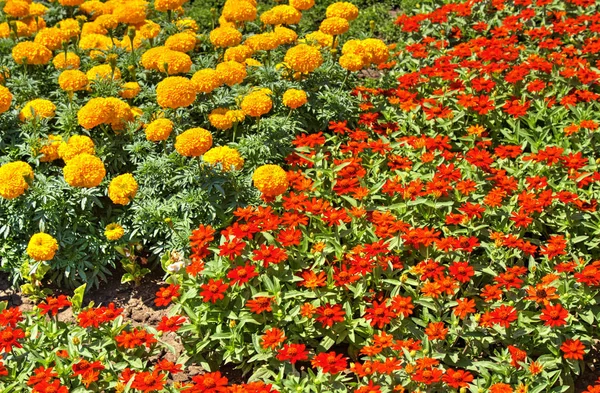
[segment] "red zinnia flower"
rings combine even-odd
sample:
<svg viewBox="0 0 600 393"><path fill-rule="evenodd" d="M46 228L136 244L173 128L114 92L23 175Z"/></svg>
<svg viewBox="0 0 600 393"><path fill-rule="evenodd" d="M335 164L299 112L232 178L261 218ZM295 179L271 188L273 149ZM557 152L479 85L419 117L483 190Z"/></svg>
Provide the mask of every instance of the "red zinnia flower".
<svg viewBox="0 0 600 393"><path fill-rule="evenodd" d="M260 296L262 297L257 297L246 302L246 306L254 313L259 314L265 311L269 312L272 311L271 303L274 298L272 297L268 297Z"/></svg>
<svg viewBox="0 0 600 393"><path fill-rule="evenodd" d="M190 387L181 391L187 393L226 393L228 390L227 386L228 382L227 378L222 376L220 372L216 372L203 374L203 375L193 377L192 380L195 384Z"/></svg>
<svg viewBox="0 0 600 393"><path fill-rule="evenodd" d="M337 354L334 352L330 352L326 353L324 352L315 356L311 361L312 367L322 367L323 372L327 373L336 374L346 369L347 367L347 359L341 354Z"/></svg>
<svg viewBox="0 0 600 393"><path fill-rule="evenodd" d="M17 341L25 337L25 332L21 329L17 328L13 329L11 326L7 326L4 330L0 331L0 350L4 350L5 353L11 352L13 347L21 348L23 346Z"/></svg>
<svg viewBox="0 0 600 393"><path fill-rule="evenodd" d="M181 285L170 284L169 286L161 288L156 292L156 297L154 301L156 306L160 307L169 305L173 299L180 296L179 290Z"/></svg>
<svg viewBox="0 0 600 393"><path fill-rule="evenodd" d="M491 312L492 318L492 322L506 328L510 327L511 322L515 321L518 318L517 313L515 308L511 306L502 305L495 309Z"/></svg>
<svg viewBox="0 0 600 393"><path fill-rule="evenodd" d="M223 280L221 279L218 280L210 279L208 283L201 286L202 292L199 293L203 298L203 302L209 302L216 303L216 301L224 298L224 293L229 286L227 283L223 283Z"/></svg>
<svg viewBox="0 0 600 393"><path fill-rule="evenodd" d="M325 327L331 327L337 322L343 322L344 320L345 312L340 305L336 304L335 305L327 304L319 307L315 310L318 316L315 320L319 322Z"/></svg>
<svg viewBox="0 0 600 393"><path fill-rule="evenodd" d="M563 342L560 348L564 353L563 358L568 359L583 360L585 353L585 346L580 340L576 339L568 339Z"/></svg>
<svg viewBox="0 0 600 393"><path fill-rule="evenodd" d="M231 280L231 286L236 284L241 285L247 282L258 275L256 267L248 263L243 266L239 266L231 270L227 273L227 277Z"/></svg>
<svg viewBox="0 0 600 393"><path fill-rule="evenodd" d="M187 320L183 317L177 315L172 317L163 316L156 329L163 332L176 332Z"/></svg>
<svg viewBox="0 0 600 393"><path fill-rule="evenodd" d="M462 370L455 370L448 368L441 380L449 386L456 389L461 388L466 388L470 382L472 382L474 378L472 374L466 371Z"/></svg>
<svg viewBox="0 0 600 393"><path fill-rule="evenodd" d="M308 359L308 351L306 351L306 346L303 344L285 344L278 352L277 356L276 356L278 360L283 361L289 360L293 365L298 361L303 361Z"/></svg>
<svg viewBox="0 0 600 393"><path fill-rule="evenodd" d="M54 316L54 315L58 314L59 310L62 308L71 306L71 303L64 294L57 297L57 298L48 296L45 301L40 303L37 307L41 309L41 314L44 315L49 313Z"/></svg>
<svg viewBox="0 0 600 393"><path fill-rule="evenodd" d="M163 389L165 385L165 374L161 374L159 370L155 370L151 372L146 371L136 374L133 382L131 386L135 389L140 390L143 392L151 392L158 391Z"/></svg>
<svg viewBox="0 0 600 393"><path fill-rule="evenodd" d="M364 318L370 321L371 326L377 326L378 329L382 329L386 325L390 323L392 319L396 317L396 315L389 307L385 305L385 302L379 303L377 301L373 301L372 307L365 310L365 314Z"/></svg>
<svg viewBox="0 0 600 393"><path fill-rule="evenodd" d="M569 314L567 310L563 308L561 304L557 304L553 306L549 304L542 310L542 314L540 317L541 320L545 321L544 325L554 327L562 326L566 324L566 319Z"/></svg>
<svg viewBox="0 0 600 393"><path fill-rule="evenodd" d="M284 332L280 329L276 328L272 328L268 330L263 334L262 339L261 345L263 349L268 349L266 348L274 349L286 339Z"/></svg>

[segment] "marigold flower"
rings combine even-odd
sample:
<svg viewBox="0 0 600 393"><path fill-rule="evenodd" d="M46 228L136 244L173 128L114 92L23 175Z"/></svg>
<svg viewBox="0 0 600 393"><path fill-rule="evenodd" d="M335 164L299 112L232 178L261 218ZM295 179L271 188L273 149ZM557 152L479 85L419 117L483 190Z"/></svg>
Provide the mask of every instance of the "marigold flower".
<svg viewBox="0 0 600 393"><path fill-rule="evenodd" d="M113 178L109 185L108 190L108 195L112 202L116 204L125 205L129 204L134 197L137 193L138 189L138 184L135 179L131 173L126 173Z"/></svg>
<svg viewBox="0 0 600 393"><path fill-rule="evenodd" d="M345 19L349 21L353 20L357 18L359 13L359 9L355 5L348 2L338 2L328 6L326 10L326 18L336 17L340 17Z"/></svg>
<svg viewBox="0 0 600 393"><path fill-rule="evenodd" d="M289 5L278 5L266 11L260 16L260 20L265 24L272 25L283 25L281 24L291 25L298 24L300 21L302 15L300 11L293 7Z"/></svg>
<svg viewBox="0 0 600 393"><path fill-rule="evenodd" d="M62 137L59 135L49 135L47 140L40 149L39 153L42 155L39 162L50 162L55 160L59 158L58 149L62 142Z"/></svg>
<svg viewBox="0 0 600 393"><path fill-rule="evenodd" d="M77 70L64 70L59 76L58 81L60 88L68 92L78 91L87 89L89 81L87 75L81 71Z"/></svg>
<svg viewBox="0 0 600 393"><path fill-rule="evenodd" d="M333 36L324 33L320 31L316 31L306 35L303 40L299 41L305 43L310 44L317 43L321 48L333 46Z"/></svg>
<svg viewBox="0 0 600 393"><path fill-rule="evenodd" d="M15 0L11 0L6 2L3 8L4 13L14 18L21 18L27 16L29 13L29 4L27 1Z"/></svg>
<svg viewBox="0 0 600 393"><path fill-rule="evenodd" d="M245 118L245 113L241 110L228 110L226 113L227 118L233 123L237 123L242 122Z"/></svg>
<svg viewBox="0 0 600 393"><path fill-rule="evenodd" d="M196 36L193 32L182 32L173 35L167 38L165 42L165 47L171 50L181 52L189 52L194 50L197 41Z"/></svg>
<svg viewBox="0 0 600 393"><path fill-rule="evenodd" d="M85 1L86 0L58 0L59 3L64 6L78 6L82 5Z"/></svg>
<svg viewBox="0 0 600 393"><path fill-rule="evenodd" d="M243 63L247 59L253 55L254 51L252 48L244 44L240 45L234 46L233 47L227 48L224 54L224 61L234 61L239 63Z"/></svg>
<svg viewBox="0 0 600 393"><path fill-rule="evenodd" d="M79 36L81 32L81 29L79 23L76 19L71 18L67 18L60 21L57 26L62 32L66 37L68 39Z"/></svg>
<svg viewBox="0 0 600 393"><path fill-rule="evenodd" d="M133 119L130 113L129 116L125 113L126 109L130 109L127 104L115 98L108 98L96 97L98 98L93 98L83 107L78 112L78 124L87 129L91 129L101 124L105 124L114 122L117 127L122 117L125 121ZM122 107L123 103L127 107Z"/></svg>
<svg viewBox="0 0 600 393"><path fill-rule="evenodd" d="M255 117L259 117L269 112L272 108L272 100L268 95L261 91L256 91L251 93L244 97L241 104L241 108L244 113L249 116Z"/></svg>
<svg viewBox="0 0 600 393"><path fill-rule="evenodd" d="M9 89L4 86L0 86L0 113L3 113L9 110L11 105L13 96L9 90Z"/></svg>
<svg viewBox="0 0 600 393"><path fill-rule="evenodd" d="M276 49L280 44L280 40L276 33L272 32L267 32L260 34L256 34L247 38L244 42L244 45L251 48L254 51L267 51Z"/></svg>
<svg viewBox="0 0 600 393"><path fill-rule="evenodd" d="M288 89L283 95L283 104L288 107L292 109L296 109L307 103L307 94L303 90L293 89Z"/></svg>
<svg viewBox="0 0 600 393"><path fill-rule="evenodd" d="M212 135L208 130L201 128L191 128L176 137L175 148L177 152L186 157L196 157L204 155L211 147L213 142Z"/></svg>
<svg viewBox="0 0 600 393"><path fill-rule="evenodd" d="M53 51L61 48L63 43L67 41L68 38L61 29L54 27L49 28L44 28L39 30L35 36L34 43L36 43L44 46L50 50Z"/></svg>
<svg viewBox="0 0 600 393"><path fill-rule="evenodd" d="M224 5L222 15L227 21L236 22L240 22L253 21L256 19L257 13L256 5L248 0L227 0Z"/></svg>
<svg viewBox="0 0 600 393"><path fill-rule="evenodd" d="M212 44L216 47L222 48L235 46L240 44L242 39L242 34L236 29L232 27L217 27L210 32L210 40Z"/></svg>
<svg viewBox="0 0 600 393"><path fill-rule="evenodd" d="M124 234L124 230L122 226L120 224L116 223L109 223L105 228L104 234L106 238L110 241L115 241L121 239Z"/></svg>
<svg viewBox="0 0 600 393"><path fill-rule="evenodd" d="M354 72L363 69L364 65L363 59L361 56L354 54L344 54L339 59L339 63L341 67L349 71Z"/></svg>
<svg viewBox="0 0 600 393"><path fill-rule="evenodd" d="M276 26L274 29L274 34L276 38L278 44L282 45L285 44L291 44L297 41L298 37L297 33L293 30L282 26Z"/></svg>
<svg viewBox="0 0 600 393"><path fill-rule="evenodd" d="M23 121L35 118L51 118L55 116L56 107L51 101L43 99L34 99L34 100L27 102L19 114L19 119Z"/></svg>
<svg viewBox="0 0 600 393"><path fill-rule="evenodd" d="M62 159L66 162L81 154L95 155L95 147L94 143L91 138L84 135L74 135L69 138L67 142L61 142L58 148L58 157Z"/></svg>
<svg viewBox="0 0 600 393"><path fill-rule="evenodd" d="M157 119L148 124L145 129L146 139L154 142L166 140L170 135L173 129L173 124L171 120L162 118L161 119Z"/></svg>
<svg viewBox="0 0 600 393"><path fill-rule="evenodd" d="M187 0L155 0L154 4L154 8L158 11L166 12L167 11L172 10L176 10L177 9L187 2Z"/></svg>
<svg viewBox="0 0 600 393"><path fill-rule="evenodd" d="M17 64L42 65L47 64L52 57L52 51L47 48L43 45L34 42L24 41L15 45L12 50L12 57Z"/></svg>
<svg viewBox="0 0 600 393"><path fill-rule="evenodd" d="M98 186L104 178L106 171L103 163L98 157L85 153L76 156L67 162L66 166L63 169L65 180L71 187L79 187L90 188Z"/></svg>
<svg viewBox="0 0 600 393"><path fill-rule="evenodd" d="M312 0L290 0L289 3L290 5L298 10L302 11L307 10L313 7L316 1Z"/></svg>
<svg viewBox="0 0 600 393"><path fill-rule="evenodd" d="M284 60L284 62L296 72L308 73L313 71L321 65L323 61L322 56L318 48L304 44L301 44L289 49L286 53Z"/></svg>
<svg viewBox="0 0 600 393"><path fill-rule="evenodd" d="M82 36L79 42L79 48L83 50L87 50L94 51L92 50L102 51L106 51L113 47L113 43L111 39L103 34L99 33L95 33L89 34L82 35ZM95 54L91 57L95 58L97 56Z"/></svg>
<svg viewBox="0 0 600 393"><path fill-rule="evenodd" d="M191 80L194 84L197 92L200 93L210 93L217 88L221 86L223 82L221 80L218 72L213 69L208 68L197 71L192 77Z"/></svg>
<svg viewBox="0 0 600 393"><path fill-rule="evenodd" d="M176 109L182 107L186 107L192 104L196 98L196 84L184 77L168 77L157 84L156 92L158 104L163 108L169 108Z"/></svg>
<svg viewBox="0 0 600 393"><path fill-rule="evenodd" d="M333 36L338 35L345 33L349 30L349 23L346 19L339 17L329 17L322 21L320 26L319 31Z"/></svg>
<svg viewBox="0 0 600 393"><path fill-rule="evenodd" d="M58 243L56 239L49 235L45 233L37 233L32 236L29 241L26 251L29 256L33 259L37 261L47 261L53 259L58 249Z"/></svg>
<svg viewBox="0 0 600 393"><path fill-rule="evenodd" d="M61 52L54 57L52 61L53 65L57 70L70 69L78 69L80 66L80 57L73 52Z"/></svg>
<svg viewBox="0 0 600 393"><path fill-rule="evenodd" d="M18 21L14 21L15 27L16 29L17 37L27 37L32 33L27 25L21 21L16 20ZM9 38L12 31L8 23L4 22L5 23L0 23L0 38Z"/></svg>
<svg viewBox="0 0 600 393"><path fill-rule="evenodd" d="M102 64L104 65L93 66L86 74L89 81L93 81L99 79L104 79L121 80L121 73L118 68L112 69L110 65L106 64Z"/></svg>
<svg viewBox="0 0 600 393"><path fill-rule="evenodd" d="M175 75L183 73L187 73L191 70L192 62L190 56L185 53L171 50L165 50L160 56L157 60L157 67L158 71L167 73L169 75Z"/></svg>
<svg viewBox="0 0 600 393"><path fill-rule="evenodd" d="M207 151L203 156L203 160L209 164L214 165L221 164L222 170L227 172L233 169L236 170L240 170L243 166L244 160L241 156L238 151L229 147L225 146L221 146L219 147L215 147Z"/></svg>
<svg viewBox="0 0 600 393"><path fill-rule="evenodd" d="M208 117L210 123L214 127L220 130L227 130L233 126L233 122L231 118L226 114L230 111L226 108L217 108L212 110Z"/></svg>
<svg viewBox="0 0 600 393"><path fill-rule="evenodd" d="M122 89L119 93L120 97L127 99L131 99L135 97L141 92L141 88L138 82L128 82L124 84L123 83Z"/></svg>
<svg viewBox="0 0 600 393"><path fill-rule="evenodd" d="M146 18L146 14L148 2L141 0L128 0L128 1L120 3L114 8L113 13L114 17L116 17L120 23L131 24L140 24L144 22Z"/></svg>
<svg viewBox="0 0 600 393"><path fill-rule="evenodd" d="M255 187L264 195L270 197L275 197L284 193L289 186L287 174L282 168L277 165L264 165L257 168L254 172L252 179Z"/></svg>
<svg viewBox="0 0 600 393"><path fill-rule="evenodd" d="M231 86L242 83L245 78L247 74L245 65L238 63L234 61L228 61L220 63L216 66L216 70L221 81L229 86Z"/></svg>
<svg viewBox="0 0 600 393"><path fill-rule="evenodd" d="M33 180L34 174L33 170L30 165L22 161L15 161L0 166L0 196L10 200L22 195L29 187L30 182Z"/></svg>

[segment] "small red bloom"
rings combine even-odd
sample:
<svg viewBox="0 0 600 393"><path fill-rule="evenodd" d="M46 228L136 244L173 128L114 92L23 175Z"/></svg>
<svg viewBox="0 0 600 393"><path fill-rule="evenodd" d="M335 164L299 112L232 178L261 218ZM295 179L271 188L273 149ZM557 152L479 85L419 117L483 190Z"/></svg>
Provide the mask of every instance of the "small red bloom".
<svg viewBox="0 0 600 393"><path fill-rule="evenodd" d="M276 356L278 360L283 361L289 360L293 365L298 361L303 361L308 359L308 351L306 351L306 346L303 344L285 344L278 352L277 356Z"/></svg>
<svg viewBox="0 0 600 393"><path fill-rule="evenodd" d="M553 306L549 304L542 310L542 314L540 317L541 320L545 321L544 325L554 327L562 326L566 324L566 319L569 314L567 310L563 308L561 304L557 304Z"/></svg>
<svg viewBox="0 0 600 393"><path fill-rule="evenodd" d="M169 286L161 288L156 292L156 297L154 301L156 306L160 307L164 306L168 306L172 300L180 296L179 290L181 285L170 284Z"/></svg>
<svg viewBox="0 0 600 393"><path fill-rule="evenodd" d="M203 302L210 302L215 303L219 300L224 298L224 292L228 289L229 285L223 282L222 278L218 280L210 279L208 283L201 286L202 292L199 293L203 298Z"/></svg>
<svg viewBox="0 0 600 393"><path fill-rule="evenodd" d="M315 356L311 361L312 367L318 367L322 368L323 372L327 373L336 374L346 369L348 364L347 363L347 359L341 354L337 354L334 352L329 352L327 353L321 353Z"/></svg>

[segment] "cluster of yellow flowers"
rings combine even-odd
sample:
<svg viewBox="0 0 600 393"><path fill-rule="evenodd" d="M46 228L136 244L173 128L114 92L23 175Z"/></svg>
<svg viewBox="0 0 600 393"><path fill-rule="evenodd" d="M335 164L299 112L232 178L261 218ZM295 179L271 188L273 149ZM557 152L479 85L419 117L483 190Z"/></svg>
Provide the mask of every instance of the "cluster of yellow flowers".
<svg viewBox="0 0 600 393"><path fill-rule="evenodd" d="M114 97L109 97L105 98L100 97L90 99L90 101L79 110L77 115L79 125L86 129L92 129L100 125L105 124L110 125L114 131L119 131L124 129L127 123L133 121L135 112L128 103Z"/></svg>
<svg viewBox="0 0 600 393"><path fill-rule="evenodd" d="M13 199L21 195L29 188L29 184L33 181L34 173L30 165L21 161L14 161L0 166L0 196L6 199Z"/></svg>

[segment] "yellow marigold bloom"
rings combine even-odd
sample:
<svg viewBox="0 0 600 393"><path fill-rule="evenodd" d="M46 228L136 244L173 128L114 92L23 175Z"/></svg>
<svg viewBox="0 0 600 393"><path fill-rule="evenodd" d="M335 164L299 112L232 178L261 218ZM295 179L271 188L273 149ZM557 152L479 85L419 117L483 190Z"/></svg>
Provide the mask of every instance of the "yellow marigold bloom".
<svg viewBox="0 0 600 393"><path fill-rule="evenodd" d="M319 30L320 31L326 34L333 35L341 35L349 30L349 23L346 19L339 17L331 17L322 21Z"/></svg>
<svg viewBox="0 0 600 393"><path fill-rule="evenodd" d="M120 239L124 236L124 230L122 226L117 223L109 223L105 228L104 234L106 238L110 241L116 241Z"/></svg>
<svg viewBox="0 0 600 393"><path fill-rule="evenodd" d="M43 155L40 159L41 162L50 162L58 159L59 157L58 150L62 142L62 137L59 135L49 135L47 140L41 148L39 153Z"/></svg>
<svg viewBox="0 0 600 393"><path fill-rule="evenodd" d="M259 117L269 112L272 108L272 100L268 95L261 91L257 91L251 93L244 97L241 104L241 108L244 113L249 116L255 117Z"/></svg>
<svg viewBox="0 0 600 393"><path fill-rule="evenodd" d="M212 110L208 117L210 123L214 127L220 130L225 130L229 129L233 126L233 122L230 117L227 116L228 108L217 108Z"/></svg>
<svg viewBox="0 0 600 393"><path fill-rule="evenodd" d="M196 157L204 155L211 147L213 142L212 134L208 130L201 128L191 128L176 137L175 148L177 152L183 156L190 157Z"/></svg>
<svg viewBox="0 0 600 393"><path fill-rule="evenodd" d="M163 46L159 46L150 49L143 53L140 61L143 67L148 70L158 70L158 65L163 53L169 49Z"/></svg>
<svg viewBox="0 0 600 393"><path fill-rule="evenodd" d="M50 235L43 233L37 233L32 236L29 241L26 251L29 256L33 259L37 261L48 261L54 258L55 255L58 250L58 244L57 240Z"/></svg>
<svg viewBox="0 0 600 393"><path fill-rule="evenodd" d="M63 161L67 162L81 154L95 155L95 147L94 143L90 137L83 135L74 135L69 138L67 142L61 142L58 147L57 152L59 158L63 159Z"/></svg>
<svg viewBox="0 0 600 393"><path fill-rule="evenodd" d="M157 37L161 30L161 26L158 24L150 20L145 20L143 25L141 25L138 29L138 31L143 38L148 39L154 38Z"/></svg>
<svg viewBox="0 0 600 393"><path fill-rule="evenodd" d="M99 97L90 99L78 112L78 124L86 129L91 129L101 124L108 123L113 113L112 105L104 98Z"/></svg>
<svg viewBox="0 0 600 393"><path fill-rule="evenodd" d="M242 122L245 118L245 113L241 110L228 110L226 114L226 115L232 123L237 123Z"/></svg>
<svg viewBox="0 0 600 393"><path fill-rule="evenodd" d="M221 81L229 86L242 83L245 78L247 74L245 65L232 61L225 61L227 62L219 63L216 67L216 71L218 72L219 78Z"/></svg>
<svg viewBox="0 0 600 393"><path fill-rule="evenodd" d="M274 29L274 33L277 39L278 43L282 45L285 44L291 44L297 41L298 37L296 32L288 28L281 26L276 26Z"/></svg>
<svg viewBox="0 0 600 393"><path fill-rule="evenodd" d="M289 5L278 5L266 11L260 16L260 20L265 24L272 25L279 25L283 24L290 25L298 24L300 21L302 15L300 11L293 7Z"/></svg>
<svg viewBox="0 0 600 393"><path fill-rule="evenodd" d="M339 2L329 5L326 11L326 18L336 17L340 17L345 19L349 21L356 19L358 17L359 11L355 5L348 2Z"/></svg>
<svg viewBox="0 0 600 393"><path fill-rule="evenodd" d="M302 90L292 89L288 89L283 95L283 104L288 107L292 109L296 109L301 106L307 103L307 93Z"/></svg>
<svg viewBox="0 0 600 393"><path fill-rule="evenodd" d="M0 166L0 196L6 199L13 199L22 195L29 187L29 185L33 180L34 175L33 170L30 165L22 161L14 161Z"/></svg>
<svg viewBox="0 0 600 393"><path fill-rule="evenodd" d="M296 72L308 73L313 71L321 65L323 61L321 54L318 48L304 44L301 44L289 49L285 55L284 62Z"/></svg>
<svg viewBox="0 0 600 393"><path fill-rule="evenodd" d="M119 131L124 129L127 123L134 120L133 113L131 107L125 102L115 97L104 98L112 110L111 115L109 122L113 131Z"/></svg>
<svg viewBox="0 0 600 393"><path fill-rule="evenodd" d="M254 51L253 49L246 45L239 45L237 46L231 47L227 49L224 54L224 61L234 61L240 63L244 62L245 60L253 55Z"/></svg>
<svg viewBox="0 0 600 393"><path fill-rule="evenodd" d="M210 40L212 44L216 47L221 47L223 48L228 47L235 46L240 44L242 39L242 34L236 29L232 27L218 27L210 32Z"/></svg>
<svg viewBox="0 0 600 393"><path fill-rule="evenodd" d="M52 51L40 44L28 41L24 41L15 45L12 50L12 57L17 64L22 64L24 63L34 65L40 65L47 64L52 57Z"/></svg>
<svg viewBox="0 0 600 393"><path fill-rule="evenodd" d="M34 99L34 100L27 102L19 114L19 119L23 121L31 119L35 117L40 118L51 118L55 116L56 107L51 101L43 99Z"/></svg>
<svg viewBox="0 0 600 393"><path fill-rule="evenodd" d="M166 140L170 135L173 129L173 124L171 120L163 118L157 119L148 124L145 129L146 139L154 142Z"/></svg>
<svg viewBox="0 0 600 393"><path fill-rule="evenodd" d="M35 37L34 42L44 46L50 50L56 50L61 48L63 43L67 41L68 37L59 28L53 27L48 28L44 28L38 31Z"/></svg>
<svg viewBox="0 0 600 393"><path fill-rule="evenodd" d="M81 29L78 21L72 18L68 18L61 21L57 24L58 27L67 38L71 38L76 37L81 33Z"/></svg>
<svg viewBox="0 0 600 393"><path fill-rule="evenodd" d="M64 6L79 6L85 2L85 0L58 0L59 3Z"/></svg>
<svg viewBox="0 0 600 393"><path fill-rule="evenodd" d="M41 29L47 27L45 20L42 18L38 18L29 16L27 17L22 19L22 22L26 25L29 32L29 34L33 34Z"/></svg>
<svg viewBox="0 0 600 393"><path fill-rule="evenodd" d="M170 10L175 10L177 9L187 2L187 0L155 0L154 6L157 11L161 11L164 12Z"/></svg>
<svg viewBox="0 0 600 393"><path fill-rule="evenodd" d="M80 65L80 57L73 52L67 52L65 56L65 52L62 52L55 56L52 62L54 66L57 70L70 69L78 69Z"/></svg>
<svg viewBox="0 0 600 393"><path fill-rule="evenodd" d="M272 50L276 49L279 45L279 38L276 33L272 32L266 32L268 33L257 34L249 37L245 40L244 44L252 49L252 50L257 51L263 50L264 51Z"/></svg>
<svg viewBox="0 0 600 393"><path fill-rule="evenodd" d="M333 44L333 36L328 34L326 34L320 31L316 31L305 36L304 41L307 43L316 43L323 48L326 47L331 47Z"/></svg>
<svg viewBox="0 0 600 393"><path fill-rule="evenodd" d="M0 113L3 113L9 110L11 105L13 96L12 95L8 88L5 87L0 85Z"/></svg>
<svg viewBox="0 0 600 393"><path fill-rule="evenodd" d="M79 42L79 48L83 50L92 50L96 49L105 51L110 49L113 45L112 41L109 37L102 34L93 33L91 34L83 35Z"/></svg>
<svg viewBox="0 0 600 393"><path fill-rule="evenodd" d="M245 60L245 62L246 66L253 67L261 67L262 65L262 63L257 60L252 58L249 58Z"/></svg>
<svg viewBox="0 0 600 393"><path fill-rule="evenodd" d="M312 0L290 0L289 3L290 5L298 10L302 11L307 10L313 7L316 1Z"/></svg>
<svg viewBox="0 0 600 393"><path fill-rule="evenodd" d="M90 188L98 186L104 178L106 171L103 162L97 157L89 154L83 153L68 161L63 169L65 181L72 187L79 187Z"/></svg>
<svg viewBox="0 0 600 393"><path fill-rule="evenodd" d="M126 173L113 178L109 185L108 190L108 195L112 202L116 204L122 205L126 205L130 203L137 193L138 189L138 184L135 179L131 173Z"/></svg>
<svg viewBox="0 0 600 393"><path fill-rule="evenodd" d="M146 20L147 2L140 0L129 0L116 6L112 14L117 18L119 22L129 24L138 24L142 23Z"/></svg>
<svg viewBox="0 0 600 393"><path fill-rule="evenodd" d="M257 15L257 11L256 4L250 1L246 0L227 0L224 5L222 15L226 20L233 22L239 22L254 21Z"/></svg>
<svg viewBox="0 0 600 393"><path fill-rule="evenodd" d="M389 57L389 49L383 41L378 39L371 38L363 41L363 46L369 54L371 62L377 65L381 64L387 61Z"/></svg>
<svg viewBox="0 0 600 393"><path fill-rule="evenodd" d="M108 32L103 26L97 23L93 22L88 22L84 23L81 29L81 36L82 38L88 35L96 34L99 35L104 36L109 33ZM110 37L105 37L108 38Z"/></svg>
<svg viewBox="0 0 600 393"><path fill-rule="evenodd" d="M122 89L120 93L119 92L120 97L127 99L131 99L135 97L140 93L141 89L139 83L135 82L126 82L122 87Z"/></svg>
<svg viewBox="0 0 600 393"><path fill-rule="evenodd" d="M236 26L236 22L229 21L222 15L221 15L218 20L219 26L222 27L226 27L235 28Z"/></svg>
<svg viewBox="0 0 600 393"><path fill-rule="evenodd" d="M17 33L17 37L25 37L30 35L31 33L29 28L26 24L21 21L14 21L16 25ZM0 24L0 38L9 38L12 31L8 23L5 22Z"/></svg>
<svg viewBox="0 0 600 393"><path fill-rule="evenodd" d="M340 56L339 63L341 67L349 71L358 71L364 68L364 64L363 59L361 56L354 54L351 53Z"/></svg>
<svg viewBox="0 0 600 393"><path fill-rule="evenodd" d="M199 30L199 26L198 26L196 21L190 18L183 18L176 21L176 25L180 31L185 31L183 32L189 31L196 32Z"/></svg>
<svg viewBox="0 0 600 393"><path fill-rule="evenodd" d="M44 4L38 3L30 3L29 6L29 16L37 17L41 17L42 16L47 12L48 8L43 5Z"/></svg>
<svg viewBox="0 0 600 393"><path fill-rule="evenodd" d="M104 29L109 30L113 30L117 28L119 24L119 21L114 15L110 14L104 14L106 15L101 15L96 18L94 22L95 23L103 27Z"/></svg>
<svg viewBox="0 0 600 393"><path fill-rule="evenodd" d="M167 77L158 84L156 89L157 101L162 108L172 108L174 109L191 105L196 100L196 84L184 77Z"/></svg>
<svg viewBox="0 0 600 393"><path fill-rule="evenodd" d="M78 91L87 89L89 81L85 73L81 71L77 70L65 70L59 75L58 82L60 87L64 90L70 92Z"/></svg>
<svg viewBox="0 0 600 393"><path fill-rule="evenodd" d="M82 4L81 5L79 9L86 14L92 16L92 17L96 17L105 13L105 9L106 9L105 3L102 2L97 0L88 0L90 1L86 1Z"/></svg>
<svg viewBox="0 0 600 393"><path fill-rule="evenodd" d="M193 51L195 47L197 42L196 35L190 32L181 32L173 35L167 38L165 42L165 46L169 49L174 51L183 52L188 52Z"/></svg>
<svg viewBox="0 0 600 393"><path fill-rule="evenodd" d="M28 2L24 1L16 0L11 0L6 2L3 9L4 13L14 18L21 18L27 16L29 13L29 6Z"/></svg>
<svg viewBox="0 0 600 393"><path fill-rule="evenodd" d="M86 74L89 81L93 81L99 79L106 79L121 80L121 71L117 68L114 69L114 74L110 64L103 64L96 66L92 67Z"/></svg>
<svg viewBox="0 0 600 393"><path fill-rule="evenodd" d="M221 80L219 74L216 70L208 68L209 69L203 69L198 71L192 76L191 80L194 84L197 92L200 93L210 93L217 88L221 86L223 82Z"/></svg>
<svg viewBox="0 0 600 393"><path fill-rule="evenodd" d="M157 62L158 71L168 73L168 75L175 75L183 73L187 73L191 70L192 62L191 58L186 53L170 50L166 50L168 51L163 52Z"/></svg>
<svg viewBox="0 0 600 393"><path fill-rule="evenodd" d="M238 151L227 146L221 146L219 147L215 147L207 151L203 156L203 161L215 166L221 163L222 170L226 172L233 170L231 169L240 170L243 166L244 160L241 156Z"/></svg>
<svg viewBox="0 0 600 393"><path fill-rule="evenodd" d="M254 171L252 178L254 185L262 194L268 197L275 197L284 193L288 189L289 184L286 172L282 168L277 165L262 165Z"/></svg>

